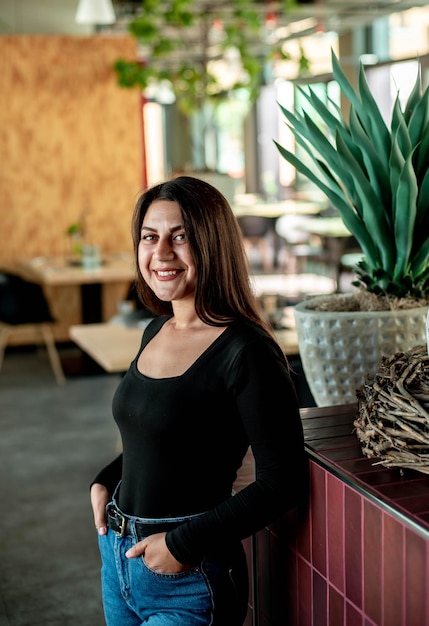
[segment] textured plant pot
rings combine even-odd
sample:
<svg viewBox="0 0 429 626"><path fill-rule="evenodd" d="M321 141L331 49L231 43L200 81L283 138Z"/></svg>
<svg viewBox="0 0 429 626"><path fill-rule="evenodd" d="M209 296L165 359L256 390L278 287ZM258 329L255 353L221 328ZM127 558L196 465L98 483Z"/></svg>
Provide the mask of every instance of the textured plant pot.
<svg viewBox="0 0 429 626"><path fill-rule="evenodd" d="M426 342L426 318L428 314L428 307L394 311L322 312L307 308L308 300L295 305L294 310L301 362L308 384L317 406L328 406L353 403L357 402L356 390L363 384L365 377L375 374L382 356L389 356L399 351L405 351Z"/></svg>

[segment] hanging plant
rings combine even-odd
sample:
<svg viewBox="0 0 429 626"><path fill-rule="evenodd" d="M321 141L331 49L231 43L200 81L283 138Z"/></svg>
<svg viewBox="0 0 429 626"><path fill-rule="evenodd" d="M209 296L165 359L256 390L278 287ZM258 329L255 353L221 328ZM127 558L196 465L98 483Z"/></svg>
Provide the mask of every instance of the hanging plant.
<svg viewBox="0 0 429 626"><path fill-rule="evenodd" d="M222 7L197 5L193 0L143 0L139 14L129 23L128 30L139 44L139 58L135 60L118 59L114 65L119 85L125 88L137 87L146 90L167 81L179 109L187 116L201 109L203 102L209 99L216 101L229 97L232 93L240 91L250 104L255 101L264 82L264 70L274 61L287 59L296 61L297 74L309 71L309 63L302 47L297 58L293 60L284 49L284 40L276 38L274 29L265 39L263 31L267 15L267 8L258 4L242 0L235 0ZM225 59L231 50L238 56L238 63L228 67L228 80L226 85L225 79L226 73L215 72L215 64ZM297 0L282 0L278 10L284 13L297 4Z"/></svg>

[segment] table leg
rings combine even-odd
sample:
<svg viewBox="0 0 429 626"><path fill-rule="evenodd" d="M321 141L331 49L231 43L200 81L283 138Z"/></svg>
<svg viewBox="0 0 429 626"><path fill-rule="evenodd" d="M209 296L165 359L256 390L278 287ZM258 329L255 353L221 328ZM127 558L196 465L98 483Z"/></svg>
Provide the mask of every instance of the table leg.
<svg viewBox="0 0 429 626"><path fill-rule="evenodd" d="M102 287L101 283L94 283L92 284L85 284L81 285L82 307L82 323L98 323L102 322Z"/></svg>
<svg viewBox="0 0 429 626"><path fill-rule="evenodd" d="M81 319L83 324L90 324L102 322L102 293L103 287L101 283L81 284ZM104 373L101 367L83 350L79 349L79 355L74 357L70 357L65 365L68 375L87 375Z"/></svg>

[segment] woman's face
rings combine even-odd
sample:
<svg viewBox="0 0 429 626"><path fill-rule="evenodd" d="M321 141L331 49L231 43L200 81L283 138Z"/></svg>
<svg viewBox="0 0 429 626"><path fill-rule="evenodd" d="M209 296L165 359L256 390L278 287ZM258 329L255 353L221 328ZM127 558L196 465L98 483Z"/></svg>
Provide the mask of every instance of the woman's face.
<svg viewBox="0 0 429 626"><path fill-rule="evenodd" d="M149 206L143 221L138 251L138 259L139 267L145 281L159 299L163 301L170 301L188 299L194 299L196 284L196 268L189 247L178 202L163 200L156 200Z"/></svg>

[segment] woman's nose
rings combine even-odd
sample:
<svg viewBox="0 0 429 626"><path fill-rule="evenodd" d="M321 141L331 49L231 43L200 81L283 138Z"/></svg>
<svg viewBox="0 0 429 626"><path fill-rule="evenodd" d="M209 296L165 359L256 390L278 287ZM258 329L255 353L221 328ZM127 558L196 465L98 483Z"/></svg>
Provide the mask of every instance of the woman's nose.
<svg viewBox="0 0 429 626"><path fill-rule="evenodd" d="M167 239L160 239L157 246L156 251L156 256L161 260L166 258L169 259L174 256L174 251L170 241Z"/></svg>

